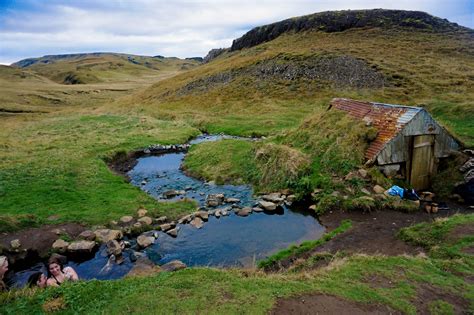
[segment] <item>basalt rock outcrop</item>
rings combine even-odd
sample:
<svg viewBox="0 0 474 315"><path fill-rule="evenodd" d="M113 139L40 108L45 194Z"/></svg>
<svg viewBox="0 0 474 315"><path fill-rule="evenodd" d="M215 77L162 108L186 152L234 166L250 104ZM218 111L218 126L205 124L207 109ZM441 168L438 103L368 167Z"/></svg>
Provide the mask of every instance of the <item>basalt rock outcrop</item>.
<svg viewBox="0 0 474 315"><path fill-rule="evenodd" d="M421 30L441 32L454 31L468 31L469 29L450 22L448 20L435 17L424 12L415 11L373 9L375 10L359 10L329 11L288 19L278 22L254 28L239 38L234 40L232 45L229 51L234 51L255 46L272 40L287 32L301 32L311 30L317 30L327 32L341 32L353 28L376 27L383 28L394 27L413 28Z"/></svg>
<svg viewBox="0 0 474 315"><path fill-rule="evenodd" d="M227 85L240 78L245 78L253 80L256 82L270 82L273 84L275 80L293 81L300 80L307 80L313 82L320 82L321 85L329 84L336 88L353 88L357 89L368 88L381 88L388 84L383 74L369 64L365 61L348 55L313 55L309 56L287 55L279 55L279 56L257 62L257 63L233 70L222 72L198 79L187 84L177 91L177 95L186 95L192 93L198 93L207 91L211 89Z"/></svg>

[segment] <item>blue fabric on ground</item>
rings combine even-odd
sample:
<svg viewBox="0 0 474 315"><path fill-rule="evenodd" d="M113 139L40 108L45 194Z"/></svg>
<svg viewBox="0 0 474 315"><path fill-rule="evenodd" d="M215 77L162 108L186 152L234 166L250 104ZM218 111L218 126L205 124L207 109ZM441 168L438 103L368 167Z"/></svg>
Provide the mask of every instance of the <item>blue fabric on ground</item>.
<svg viewBox="0 0 474 315"><path fill-rule="evenodd" d="M404 189L398 186L394 185L388 189L388 194L389 194L393 196L400 196L398 197L403 198L404 193Z"/></svg>

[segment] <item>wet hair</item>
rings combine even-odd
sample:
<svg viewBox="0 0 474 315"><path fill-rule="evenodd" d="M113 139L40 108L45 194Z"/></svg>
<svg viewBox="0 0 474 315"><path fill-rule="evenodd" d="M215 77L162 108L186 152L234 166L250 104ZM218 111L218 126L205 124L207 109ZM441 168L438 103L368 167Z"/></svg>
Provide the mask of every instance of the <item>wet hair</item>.
<svg viewBox="0 0 474 315"><path fill-rule="evenodd" d="M49 268L51 264L55 264L59 265L61 271L62 271L64 266L61 259L60 258L56 256L51 256L48 261L47 268L48 276L50 277L52 275Z"/></svg>
<svg viewBox="0 0 474 315"><path fill-rule="evenodd" d="M27 283L29 287L31 287L36 286L38 281L43 273L41 272L36 272L32 274L31 274L28 279Z"/></svg>

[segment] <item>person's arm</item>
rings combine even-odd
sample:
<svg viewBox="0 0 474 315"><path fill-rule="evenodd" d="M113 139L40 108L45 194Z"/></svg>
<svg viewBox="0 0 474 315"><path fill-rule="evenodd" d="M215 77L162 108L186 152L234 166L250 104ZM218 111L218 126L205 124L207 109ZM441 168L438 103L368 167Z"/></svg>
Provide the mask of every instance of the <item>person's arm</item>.
<svg viewBox="0 0 474 315"><path fill-rule="evenodd" d="M70 280L75 281L79 280L79 278L75 270L71 267L68 267L64 268L63 272L68 274Z"/></svg>
<svg viewBox="0 0 474 315"><path fill-rule="evenodd" d="M53 286L51 287L57 287L59 286L56 280L55 280L51 278L50 277L47 281L47 287Z"/></svg>

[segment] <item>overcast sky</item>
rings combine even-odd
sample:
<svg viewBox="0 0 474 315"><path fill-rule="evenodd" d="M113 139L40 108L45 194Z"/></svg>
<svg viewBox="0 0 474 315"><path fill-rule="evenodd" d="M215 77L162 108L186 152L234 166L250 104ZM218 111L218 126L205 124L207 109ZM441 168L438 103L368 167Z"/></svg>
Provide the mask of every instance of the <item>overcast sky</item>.
<svg viewBox="0 0 474 315"><path fill-rule="evenodd" d="M0 64L9 64L24 58L55 54L90 52L119 52L146 55L158 55L184 57L204 56L211 48L229 47L233 39L238 38L253 27L278 21L286 18L330 10L384 8L391 9L420 10L474 29L474 0L385 0L381 1L329 0L273 0L259 1L237 0L176 1L166 0L24 0L0 0Z"/></svg>

